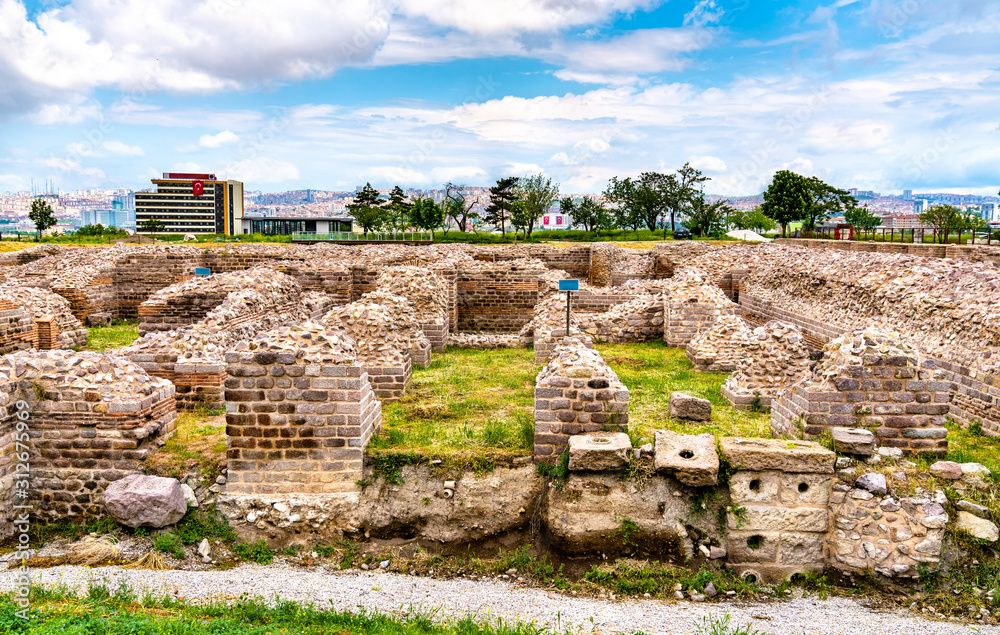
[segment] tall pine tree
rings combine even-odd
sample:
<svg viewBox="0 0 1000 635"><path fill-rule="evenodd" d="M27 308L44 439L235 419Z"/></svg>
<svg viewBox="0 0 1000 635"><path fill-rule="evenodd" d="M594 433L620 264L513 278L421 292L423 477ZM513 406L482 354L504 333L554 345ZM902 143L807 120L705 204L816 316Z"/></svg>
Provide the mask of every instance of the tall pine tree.
<svg viewBox="0 0 1000 635"><path fill-rule="evenodd" d="M515 189L519 181L518 177L506 177L497 180L496 185L490 188L490 203L486 210L484 220L487 224L492 225L500 229L505 237L505 227L510 218L511 207L516 199L516 193Z"/></svg>

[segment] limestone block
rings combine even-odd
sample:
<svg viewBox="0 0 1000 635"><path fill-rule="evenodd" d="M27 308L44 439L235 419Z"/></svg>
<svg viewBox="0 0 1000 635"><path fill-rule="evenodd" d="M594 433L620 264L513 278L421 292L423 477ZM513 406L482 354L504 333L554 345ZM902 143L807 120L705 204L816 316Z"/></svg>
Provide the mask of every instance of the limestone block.
<svg viewBox="0 0 1000 635"><path fill-rule="evenodd" d="M784 531L807 532L826 532L828 528L828 510L824 508L790 508L753 505L745 507L745 517L742 523L731 511L727 516L728 525L730 529L742 529L748 531Z"/></svg>
<svg viewBox="0 0 1000 635"><path fill-rule="evenodd" d="M875 450L875 436L871 431L859 428L853 428L835 427L830 429L833 437L835 451L839 453L849 454L861 456L869 456L873 454Z"/></svg>
<svg viewBox="0 0 1000 635"><path fill-rule="evenodd" d="M132 474L109 484L104 493L104 506L109 515L129 527L149 526L158 528L177 523L187 513L187 505L181 485L177 479L136 474Z"/></svg>
<svg viewBox="0 0 1000 635"><path fill-rule="evenodd" d="M731 563L777 563L779 546L781 541L779 532L730 531L727 536L727 561Z"/></svg>
<svg viewBox="0 0 1000 635"><path fill-rule="evenodd" d="M671 417L700 421L706 421L711 419L712 408L710 400L698 398L682 392L674 392L670 394L669 403L669 411Z"/></svg>
<svg viewBox="0 0 1000 635"><path fill-rule="evenodd" d="M655 469L672 473L677 480L686 485L697 487L716 485L718 478L719 462L715 437L710 433L699 435L684 435L665 430L657 430L654 435L655 443Z"/></svg>
<svg viewBox="0 0 1000 635"><path fill-rule="evenodd" d="M594 432L569 436L569 470L574 471L608 471L625 469L629 462L628 456L631 450L631 443L627 433Z"/></svg>
<svg viewBox="0 0 1000 635"><path fill-rule="evenodd" d="M959 511L957 520L956 529L967 532L975 538L992 543L996 542L1000 536L997 525L988 520L979 517L971 513L964 511Z"/></svg>
<svg viewBox="0 0 1000 635"><path fill-rule="evenodd" d="M823 535L812 533L804 533L786 532L781 534L778 563L785 565L822 565L824 561L823 548Z"/></svg>
<svg viewBox="0 0 1000 635"><path fill-rule="evenodd" d="M726 437L719 440L722 454L734 469L754 471L764 471L777 470L790 473L833 473L836 455L818 443L798 440L789 441L778 439L751 439L735 437Z"/></svg>
<svg viewBox="0 0 1000 635"><path fill-rule="evenodd" d="M833 477L820 474L782 474L780 478L781 487L780 492L782 504L787 505L797 504L826 506L829 501Z"/></svg>
<svg viewBox="0 0 1000 635"><path fill-rule="evenodd" d="M777 504L779 489L781 485L781 474L777 472L762 472L740 471L730 475L730 494L732 502L739 505L750 504Z"/></svg>

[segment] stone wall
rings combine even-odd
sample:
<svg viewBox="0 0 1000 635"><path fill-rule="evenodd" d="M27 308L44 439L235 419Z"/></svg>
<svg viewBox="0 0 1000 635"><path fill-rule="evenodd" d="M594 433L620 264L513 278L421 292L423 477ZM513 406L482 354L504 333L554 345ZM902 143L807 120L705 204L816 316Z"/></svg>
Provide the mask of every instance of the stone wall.
<svg viewBox="0 0 1000 635"><path fill-rule="evenodd" d="M532 319L535 305L538 300L539 277L544 270L540 268L522 268L514 264L508 268L459 271L457 282L458 306L458 331L515 332Z"/></svg>
<svg viewBox="0 0 1000 635"><path fill-rule="evenodd" d="M534 455L536 461L553 462L567 449L569 437L580 433L604 431L627 431L629 392L611 368L604 362L599 353L587 347L580 338L566 338L536 379L534 410L535 435Z"/></svg>
<svg viewBox="0 0 1000 635"><path fill-rule="evenodd" d="M725 315L718 318L712 327L702 332L687 344L686 353L696 370L707 372L730 372L736 369L738 361L744 357L747 348L752 342L754 335L741 316Z"/></svg>
<svg viewBox="0 0 1000 635"><path fill-rule="evenodd" d="M811 372L812 366L809 349L801 332L794 325L772 320L765 325L754 329L753 338L743 346L744 354L737 364L736 369L726 380L722 387L722 394L736 409L769 410L773 402L780 397L795 384Z"/></svg>
<svg viewBox="0 0 1000 635"><path fill-rule="evenodd" d="M226 354L227 370L226 391L228 468L226 490L227 494L339 494L359 490L356 481L361 480L364 448L381 426L381 404L376 398L364 368L358 362L353 341L345 331L314 322L270 331Z"/></svg>
<svg viewBox="0 0 1000 635"><path fill-rule="evenodd" d="M833 478L835 454L816 443L759 439L721 438L719 443L722 454L733 470L728 484L732 505L727 515L727 565L742 577L768 583L781 582L798 573L822 573L825 563L823 546L830 524L828 506Z"/></svg>
<svg viewBox="0 0 1000 635"><path fill-rule="evenodd" d="M30 442L31 487L29 500L38 516L49 519L72 518L102 515L101 496L107 484L129 473L140 471L144 461L175 431L176 417L173 386L167 381L152 377L126 360L102 353L61 351L27 352L22 351L0 358L0 371L11 399L8 405L8 419L0 430L0 437L9 436L15 400L23 400L29 405L28 431ZM0 466L0 479L9 478L10 455L6 446L2 452L6 467Z"/></svg>
<svg viewBox="0 0 1000 635"><path fill-rule="evenodd" d="M664 340L669 346L684 347L701 332L710 329L717 318L726 315L740 315L740 309L700 272L689 271L683 276L676 276L669 281L664 288Z"/></svg>
<svg viewBox="0 0 1000 635"><path fill-rule="evenodd" d="M898 334L873 329L848 332L827 345L823 358L810 373L772 403L771 429L776 435L816 437L832 427L863 427L872 429L882 446L899 448L911 454L921 453L944 454L947 450L947 430L944 426L949 409L949 382L943 381L918 351L900 340Z"/></svg>
<svg viewBox="0 0 1000 635"><path fill-rule="evenodd" d="M944 493L938 490L929 496L894 497L887 494L874 494L865 489L837 483L830 498L830 508L833 519L833 530L827 541L828 558L833 566L844 571L857 572L873 571L889 578L919 579L918 564L923 563L934 565L940 562L942 541L948 518L943 505L948 503Z"/></svg>

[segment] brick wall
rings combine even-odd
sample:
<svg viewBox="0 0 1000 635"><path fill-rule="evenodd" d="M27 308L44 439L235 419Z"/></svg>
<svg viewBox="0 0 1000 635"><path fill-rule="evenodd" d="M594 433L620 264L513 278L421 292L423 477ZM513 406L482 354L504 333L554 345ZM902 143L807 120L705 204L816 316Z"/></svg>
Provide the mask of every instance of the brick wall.
<svg viewBox="0 0 1000 635"><path fill-rule="evenodd" d="M496 332L516 332L533 317L535 305L539 298L539 277L543 270L512 268L493 271L459 271L457 283L458 307L458 330L462 332L473 331Z"/></svg>
<svg viewBox="0 0 1000 635"><path fill-rule="evenodd" d="M381 406L361 365L307 363L294 352L243 352L227 353L226 405L228 466L226 492L232 494L339 493L357 491L356 483L362 476L363 453L368 441L381 425Z"/></svg>
<svg viewBox="0 0 1000 635"><path fill-rule="evenodd" d="M695 337L702 332L711 328L717 318L724 315L740 315L740 309L737 305L727 306L719 306L711 303L666 301L665 305L664 318L664 340L668 346L685 347Z"/></svg>

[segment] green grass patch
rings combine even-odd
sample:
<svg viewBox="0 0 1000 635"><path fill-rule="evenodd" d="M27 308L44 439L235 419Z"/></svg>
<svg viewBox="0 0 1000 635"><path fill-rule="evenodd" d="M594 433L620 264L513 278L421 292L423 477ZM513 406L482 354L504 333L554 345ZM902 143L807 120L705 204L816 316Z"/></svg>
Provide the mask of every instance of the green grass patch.
<svg viewBox="0 0 1000 635"><path fill-rule="evenodd" d="M770 437L769 414L749 412L733 408L720 392L728 373L696 372L683 349L667 347L662 341L635 344L599 344L594 346L630 391L629 414L629 432L634 444L652 442L655 429L667 429L686 434L712 433L719 436ZM712 420L704 422L672 420L669 415L669 395L676 390L711 401L713 408Z"/></svg>
<svg viewBox="0 0 1000 635"><path fill-rule="evenodd" d="M134 342L139 336L137 320L126 320L124 321L116 321L108 326L95 326L89 328L87 343L85 349L100 352L104 352L126 346Z"/></svg>
<svg viewBox="0 0 1000 635"><path fill-rule="evenodd" d="M551 632L534 624L477 622L470 617L455 621L435 620L432 614L413 612L399 616L364 611L353 613L328 610L294 602L242 598L234 602L197 604L148 593L141 596L126 586L111 588L101 583L93 583L82 598L68 589L32 589L32 606L27 613L27 621L15 614L19 609L10 594L0 596L0 632L44 635L97 633L112 635L139 633L180 635L208 633L223 635L303 634L366 635L372 633L383 635L540 635Z"/></svg>

